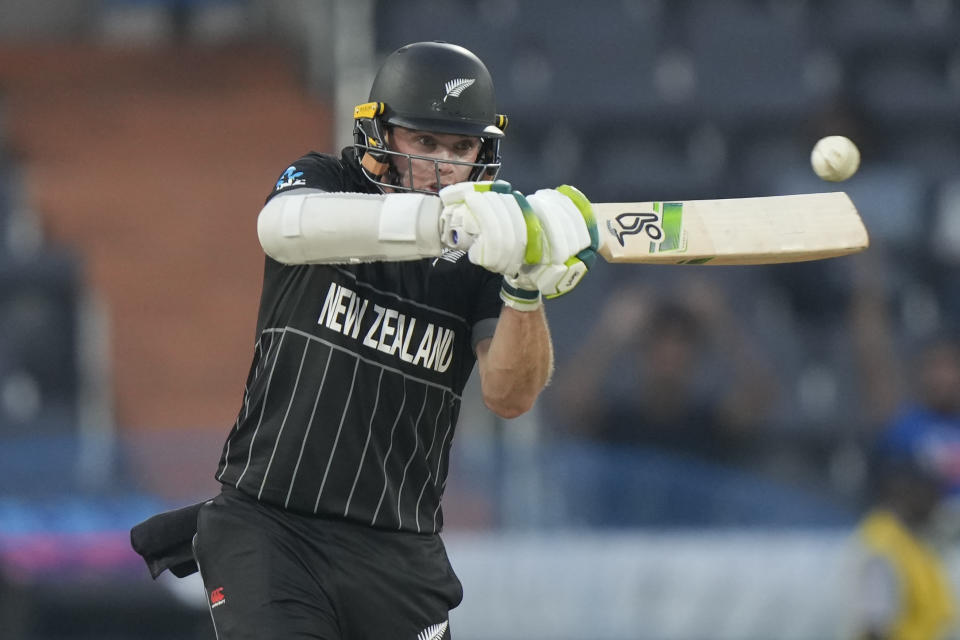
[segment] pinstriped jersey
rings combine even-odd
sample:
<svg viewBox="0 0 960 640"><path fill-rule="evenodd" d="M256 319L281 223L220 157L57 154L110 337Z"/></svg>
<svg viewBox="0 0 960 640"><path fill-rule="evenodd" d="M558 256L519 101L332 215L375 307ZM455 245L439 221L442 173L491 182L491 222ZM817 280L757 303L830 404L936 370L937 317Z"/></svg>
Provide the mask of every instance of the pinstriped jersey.
<svg viewBox="0 0 960 640"><path fill-rule="evenodd" d="M224 445L216 478L264 502L298 512L345 519L377 527L422 532L439 532L443 521L440 505L462 392L475 363L474 344L492 334L500 309L500 277L470 263L462 252L447 252L437 259L336 265L282 265L267 256L253 358L237 420ZM311 152L283 172L269 197L301 186L329 191L376 192L361 174L351 149L340 158Z"/></svg>

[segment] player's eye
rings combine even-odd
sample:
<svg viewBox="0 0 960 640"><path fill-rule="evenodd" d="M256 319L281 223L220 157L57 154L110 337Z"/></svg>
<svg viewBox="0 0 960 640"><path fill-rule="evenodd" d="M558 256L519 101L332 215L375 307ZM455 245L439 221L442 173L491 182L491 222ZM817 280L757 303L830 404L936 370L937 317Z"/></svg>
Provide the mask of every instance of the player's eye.
<svg viewBox="0 0 960 640"><path fill-rule="evenodd" d="M436 146L436 141L433 137L429 136L418 136L416 139L416 143L421 146L428 148L432 148Z"/></svg>
<svg viewBox="0 0 960 640"><path fill-rule="evenodd" d="M470 139L468 140L463 140L457 143L454 147L455 151L460 154L465 154L472 151L476 148L477 144L475 140Z"/></svg>

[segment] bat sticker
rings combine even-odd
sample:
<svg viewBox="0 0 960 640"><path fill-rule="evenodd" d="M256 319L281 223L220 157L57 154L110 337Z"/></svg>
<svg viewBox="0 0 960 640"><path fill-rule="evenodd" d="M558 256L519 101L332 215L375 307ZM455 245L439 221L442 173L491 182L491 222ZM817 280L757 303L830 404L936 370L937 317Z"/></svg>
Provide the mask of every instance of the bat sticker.
<svg viewBox="0 0 960 640"><path fill-rule="evenodd" d="M663 230L660 224L660 215L653 212L643 213L623 213L618 215L612 220L607 221L608 230L617 240L621 246L625 246L625 236L638 234L643 232L654 242L663 239Z"/></svg>

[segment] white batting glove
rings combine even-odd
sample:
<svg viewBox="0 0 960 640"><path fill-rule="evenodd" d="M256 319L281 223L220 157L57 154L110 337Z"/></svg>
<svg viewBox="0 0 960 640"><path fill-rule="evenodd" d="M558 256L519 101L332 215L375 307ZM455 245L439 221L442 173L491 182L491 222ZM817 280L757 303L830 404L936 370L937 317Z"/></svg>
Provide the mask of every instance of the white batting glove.
<svg viewBox="0 0 960 640"><path fill-rule="evenodd" d="M444 207L440 215L440 233L443 244L451 248L468 249L468 257L471 262L494 272L504 274L517 274L522 264L538 264L542 258L542 232L539 221L520 194L513 192L509 183L502 181L460 183L443 188L438 194Z"/></svg>
<svg viewBox="0 0 960 640"><path fill-rule="evenodd" d="M522 292L536 289L548 298L554 298L567 293L577 286L594 262L599 241L596 222L591 203L578 189L564 184L556 189L541 189L526 198L542 226L545 242L540 264L522 266L516 277L506 277L506 285Z"/></svg>

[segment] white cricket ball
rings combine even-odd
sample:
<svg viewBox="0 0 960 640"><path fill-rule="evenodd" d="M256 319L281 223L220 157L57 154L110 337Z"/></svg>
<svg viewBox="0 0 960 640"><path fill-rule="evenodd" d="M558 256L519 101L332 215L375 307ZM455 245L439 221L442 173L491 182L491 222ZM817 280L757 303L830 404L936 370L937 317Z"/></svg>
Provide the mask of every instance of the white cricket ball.
<svg viewBox="0 0 960 640"><path fill-rule="evenodd" d="M860 153L857 147L851 140L844 136L835 135L822 138L815 145L811 154L811 164L816 174L823 180L835 182L843 181L851 177L857 171L860 161Z"/></svg>

